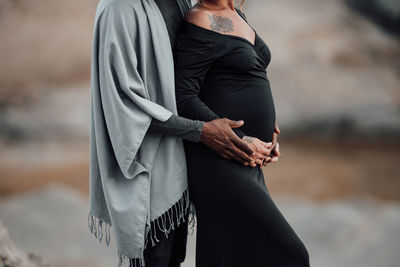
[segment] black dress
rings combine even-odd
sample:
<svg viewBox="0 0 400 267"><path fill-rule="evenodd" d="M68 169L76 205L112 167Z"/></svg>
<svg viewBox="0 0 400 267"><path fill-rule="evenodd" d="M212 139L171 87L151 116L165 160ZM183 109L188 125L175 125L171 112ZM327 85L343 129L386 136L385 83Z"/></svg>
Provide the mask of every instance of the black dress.
<svg viewBox="0 0 400 267"><path fill-rule="evenodd" d="M309 267L308 252L304 245L273 202L265 184L262 170L258 168L246 167L235 161L224 159L201 143L196 143L184 141L188 167L189 187L189 195L196 208L197 222L196 267ZM267 142L272 140L275 120L275 110L266 70L271 58L269 48L257 34L255 44L242 37L221 34L185 21L177 38L175 53L176 94L179 115L192 119L207 121L220 117L225 117L236 120L243 119L245 123L241 130L247 135L256 137Z"/></svg>

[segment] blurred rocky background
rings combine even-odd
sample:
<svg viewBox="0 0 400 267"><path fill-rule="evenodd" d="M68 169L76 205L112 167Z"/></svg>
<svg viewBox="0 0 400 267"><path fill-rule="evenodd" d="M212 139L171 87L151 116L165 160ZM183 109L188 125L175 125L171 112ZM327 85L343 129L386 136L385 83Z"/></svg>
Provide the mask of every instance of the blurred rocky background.
<svg viewBox="0 0 400 267"><path fill-rule="evenodd" d="M313 267L397 267L400 260L400 103L400 2L396 0L246 0L244 11L249 21L272 50L272 60L268 68L281 133L279 141L282 155L279 162L264 168L267 185L278 206L308 247ZM89 83L92 31L97 0L36 0L0 0L0 266L70 266L101 267L116 266L116 259L112 234L110 248L91 237L87 226L90 87ZM194 250L195 234L190 237L187 260L184 267L194 266Z"/></svg>

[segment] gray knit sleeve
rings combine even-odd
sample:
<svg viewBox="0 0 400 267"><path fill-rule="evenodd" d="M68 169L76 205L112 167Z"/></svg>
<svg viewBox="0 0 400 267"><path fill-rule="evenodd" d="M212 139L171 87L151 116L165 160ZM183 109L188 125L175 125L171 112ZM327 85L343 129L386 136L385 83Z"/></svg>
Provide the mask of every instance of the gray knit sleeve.
<svg viewBox="0 0 400 267"><path fill-rule="evenodd" d="M148 131L151 131L167 135L171 135L180 137L189 141L195 142L199 142L201 133L204 123L203 121L196 120L192 120L172 114L170 118L166 122L162 122L153 118Z"/></svg>

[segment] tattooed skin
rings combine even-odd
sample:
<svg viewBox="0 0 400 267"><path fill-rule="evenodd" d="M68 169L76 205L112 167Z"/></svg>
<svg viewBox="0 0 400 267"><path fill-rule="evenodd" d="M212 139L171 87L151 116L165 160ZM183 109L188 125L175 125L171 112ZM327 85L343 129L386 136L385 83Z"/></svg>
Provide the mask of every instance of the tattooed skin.
<svg viewBox="0 0 400 267"><path fill-rule="evenodd" d="M253 138L249 136L244 136L242 139L247 142L250 143L252 143L254 139L255 138Z"/></svg>
<svg viewBox="0 0 400 267"><path fill-rule="evenodd" d="M218 16L214 15L208 15L211 23L210 26L212 30L221 33L229 33L234 31L234 28L232 20L227 17Z"/></svg>

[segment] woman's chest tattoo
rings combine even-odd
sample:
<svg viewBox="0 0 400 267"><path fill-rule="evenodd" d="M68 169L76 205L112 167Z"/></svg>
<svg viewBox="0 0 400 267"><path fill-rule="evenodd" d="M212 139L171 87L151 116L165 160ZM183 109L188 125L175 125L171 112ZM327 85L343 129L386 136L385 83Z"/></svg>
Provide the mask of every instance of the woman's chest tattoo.
<svg viewBox="0 0 400 267"><path fill-rule="evenodd" d="M214 15L208 15L210 20L210 26L212 30L221 33L230 33L234 31L234 26L232 20L227 17L218 16Z"/></svg>

